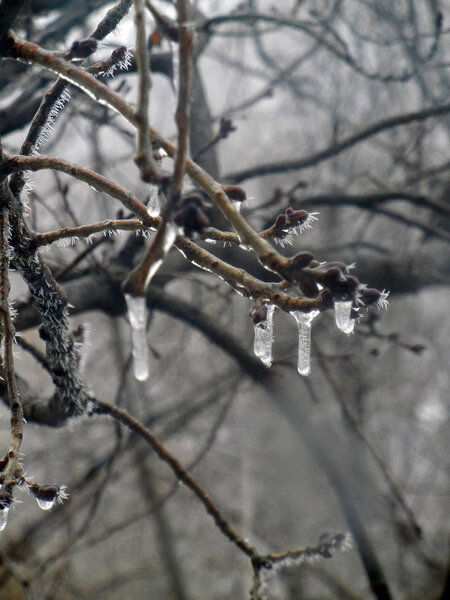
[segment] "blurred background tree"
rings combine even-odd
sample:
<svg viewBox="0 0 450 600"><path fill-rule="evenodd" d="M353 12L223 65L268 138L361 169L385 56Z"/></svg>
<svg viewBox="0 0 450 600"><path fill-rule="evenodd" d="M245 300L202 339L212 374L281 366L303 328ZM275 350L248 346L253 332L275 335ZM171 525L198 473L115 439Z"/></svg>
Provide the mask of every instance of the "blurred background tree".
<svg viewBox="0 0 450 600"><path fill-rule="evenodd" d="M151 242L143 236L107 223L89 238L70 230L48 239L38 234L105 221L122 221L130 216L109 194L91 190L81 178L48 168L29 175L20 199L28 206L27 223L54 278L60 283L71 306L71 328L81 353L80 365L88 396L110 401L138 418L191 470L243 537L266 553L316 544L322 535L350 531L355 539L353 552L283 571L268 582L268 599L389 598L410 600L446 598L449 591L448 353L449 349L450 75L448 0L269 2L201 1L190 6L193 27L190 157L222 184L242 186L247 196L241 213L258 232L271 226L288 207L321 212L314 228L274 246L285 257L308 249L318 261L356 262L355 274L370 286L390 291L390 311L365 310L351 337L338 332L328 311L314 321L312 335L312 374L304 379L297 374L297 325L288 313L275 311L274 365L269 372L252 355L253 327L248 315L252 302L172 249L147 291L150 378L143 384L133 377L130 336L120 284ZM80 418L61 411L54 397L55 369L52 383L38 330L40 319L21 275L10 272L17 337L15 370L26 417L22 449L27 479L67 486L70 499L45 513L24 493L22 506L11 512L0 540L0 589L2 598L246 598L251 587L252 565L214 526L196 497L178 482L138 435L103 417ZM1 2L0 8L0 134L7 168L19 153L33 118L56 76L45 69L13 60L8 30L67 60L90 67L109 60L98 79L133 104L138 94L133 3L98 0ZM145 204L152 193L134 164L135 129L111 110L70 84L39 130L39 153L82 165L130 191ZM146 22L151 73L150 122L167 140L175 142L178 75L177 13L173 2L147 2ZM267 282L278 279L259 264L254 253L218 240L215 246L204 240L194 242L223 260ZM204 208L213 227L228 231L227 221L212 204ZM8 449L10 430L5 406L0 434L2 448ZM117 21L110 32L96 28L111 8ZM171 171L172 159L162 158L162 168ZM5 383L0 381L2 398L9 404Z"/></svg>

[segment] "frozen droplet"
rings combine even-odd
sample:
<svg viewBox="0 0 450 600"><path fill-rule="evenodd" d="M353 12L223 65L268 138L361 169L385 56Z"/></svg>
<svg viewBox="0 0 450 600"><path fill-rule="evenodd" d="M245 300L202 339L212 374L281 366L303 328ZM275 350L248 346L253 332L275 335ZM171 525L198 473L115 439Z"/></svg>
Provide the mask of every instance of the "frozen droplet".
<svg viewBox="0 0 450 600"><path fill-rule="evenodd" d="M7 522L9 510L9 506L2 506L4 507L0 507L0 531L2 531L5 529Z"/></svg>
<svg viewBox="0 0 450 600"><path fill-rule="evenodd" d="M355 319L351 319L352 300L347 300L343 301L334 301L335 313L335 318L336 326L342 331L347 334L349 334L353 332L355 324Z"/></svg>
<svg viewBox="0 0 450 600"><path fill-rule="evenodd" d="M311 325L312 321L319 313L319 311L313 311L306 313L299 311L292 311L291 314L296 319L298 326L299 341L298 344L298 364L297 366L299 374L305 376L309 375L311 370L310 365L311 343Z"/></svg>
<svg viewBox="0 0 450 600"><path fill-rule="evenodd" d="M160 215L160 203L159 198L158 187L154 185L150 185L150 194L147 209L149 216L156 217Z"/></svg>
<svg viewBox="0 0 450 600"><path fill-rule="evenodd" d="M145 297L137 296L126 294L125 298L128 310L128 317L130 322L132 333L132 343L133 369L135 378L139 381L144 381L149 377L148 360L148 349L146 335L146 301Z"/></svg>
<svg viewBox="0 0 450 600"><path fill-rule="evenodd" d="M36 500L39 507L43 510L50 510L55 505L56 499L56 497L50 500L43 499L36 497Z"/></svg>
<svg viewBox="0 0 450 600"><path fill-rule="evenodd" d="M263 363L266 367L270 367L272 363L273 326L273 317L275 306L273 305L267 305L267 316L265 321L262 321L254 325L255 336L254 343L254 353Z"/></svg>

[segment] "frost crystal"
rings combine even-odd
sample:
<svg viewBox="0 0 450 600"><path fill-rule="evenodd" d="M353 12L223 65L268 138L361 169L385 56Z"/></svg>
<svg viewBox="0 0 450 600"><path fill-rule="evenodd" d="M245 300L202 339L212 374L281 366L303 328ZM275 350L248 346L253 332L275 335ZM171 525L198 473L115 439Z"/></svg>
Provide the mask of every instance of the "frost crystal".
<svg viewBox="0 0 450 600"><path fill-rule="evenodd" d="M347 334L349 334L353 332L355 324L355 319L351 319L352 300L347 300L343 301L334 301L335 313L335 318L336 326L342 331Z"/></svg>
<svg viewBox="0 0 450 600"><path fill-rule="evenodd" d="M306 376L310 374L311 332L311 324L313 319L318 315L320 311L313 311L306 313L299 311L292 311L291 314L296 320L298 325L299 338L298 351L298 371L301 375Z"/></svg>
<svg viewBox="0 0 450 600"><path fill-rule="evenodd" d="M132 344L133 364L134 376L139 381L144 381L149 377L148 362L148 350L146 336L146 305L145 297L138 297L126 294L125 298L128 310L128 316L132 331Z"/></svg>
<svg viewBox="0 0 450 600"><path fill-rule="evenodd" d="M389 302L387 299L389 295L390 291L383 290L381 293L376 305L378 309L383 309L381 308L387 309L389 304Z"/></svg>
<svg viewBox="0 0 450 600"><path fill-rule="evenodd" d="M275 306L273 305L267 305L267 316L265 321L262 321L254 325L255 336L254 343L254 353L263 363L266 367L270 367L272 363L273 324L273 317Z"/></svg>

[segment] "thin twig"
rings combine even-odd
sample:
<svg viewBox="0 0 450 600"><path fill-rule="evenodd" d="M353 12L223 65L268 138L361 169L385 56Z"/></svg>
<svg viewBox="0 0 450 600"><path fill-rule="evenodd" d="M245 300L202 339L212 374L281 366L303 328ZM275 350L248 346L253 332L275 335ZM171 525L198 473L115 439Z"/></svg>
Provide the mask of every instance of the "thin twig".
<svg viewBox="0 0 450 600"><path fill-rule="evenodd" d="M105 193L114 198L120 201L123 205L140 219L144 225L150 227L154 226L154 221L149 215L147 209L144 204L137 199L131 192L112 182L105 177L87 168L57 158L42 156L28 156L16 155L8 158L5 164L5 169L10 172L15 172L28 170L37 171L44 169L51 169L61 171L86 183L96 190Z"/></svg>
<svg viewBox="0 0 450 600"><path fill-rule="evenodd" d="M204 506L207 512L213 519L217 526L227 538L231 541L245 554L252 559L256 554L256 549L252 546L237 533L222 514L217 506L204 489L195 479L181 464L140 422L135 419L125 410L103 401L96 401L97 408L93 411L97 414L102 414L110 416L130 429L142 437L152 448L161 460L169 466L179 481L183 483L194 493Z"/></svg>
<svg viewBox="0 0 450 600"><path fill-rule="evenodd" d="M160 170L153 157L149 129L149 103L151 83L150 70L150 61L145 28L145 16L143 0L134 0L136 37L136 50L135 54L138 73L138 94L136 112L136 119L138 123L138 145L136 154L134 160L139 169L140 173L141 179L147 183L160 181L161 175Z"/></svg>
<svg viewBox="0 0 450 600"><path fill-rule="evenodd" d="M2 474L2 486L7 485L10 481L22 476L22 468L19 462L19 453L23 437L23 408L18 394L14 367L13 344L15 332L9 309L9 294L10 288L8 270L9 272L9 218L8 197L6 193L7 183L5 180L1 185L0 215L0 307L4 338L4 372L7 384L11 415L10 419L11 429L11 440L9 450L6 456L7 464Z"/></svg>
<svg viewBox="0 0 450 600"><path fill-rule="evenodd" d="M124 282L123 287L125 293L135 296L144 296L146 288L150 281L150 271L156 272L163 260L170 246L167 242L167 225L174 207L180 198L188 148L190 93L190 52L192 40L192 34L188 25L189 12L186 0L178 0L177 5L179 25L179 45L180 79L178 87L178 100L175 118L178 130L177 147L174 159L174 169L169 190L168 197L157 233L146 255L141 262L129 275Z"/></svg>
<svg viewBox="0 0 450 600"><path fill-rule="evenodd" d="M9 53L11 57L52 70L81 89L96 101L113 109L136 127L138 124L134 108L129 104L118 94L112 91L85 71L30 42L23 41L11 33L9 40ZM220 184L191 160L186 159L186 170L189 175L198 185L204 189L219 209L229 220L233 225L238 233L242 243L251 246L256 253L261 263L269 270L283 274L288 266L288 261L282 257L263 239L259 236L234 207ZM153 128L151 128L152 138L171 156L175 156L175 148Z"/></svg>

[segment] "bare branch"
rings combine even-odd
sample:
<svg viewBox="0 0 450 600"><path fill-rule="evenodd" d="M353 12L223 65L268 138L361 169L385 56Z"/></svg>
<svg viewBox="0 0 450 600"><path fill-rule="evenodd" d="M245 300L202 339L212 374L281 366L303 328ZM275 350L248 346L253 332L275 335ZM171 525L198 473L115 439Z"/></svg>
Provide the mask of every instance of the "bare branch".
<svg viewBox="0 0 450 600"><path fill-rule="evenodd" d="M426 109L408 113L404 113L375 123L366 128L331 146L308 157L283 161L275 163L268 163L226 175L226 179L236 183L256 177L279 173L287 172L293 170L302 170L318 164L341 153L351 147L381 132L398 126L407 125L411 123L445 115L450 112L450 103L447 103Z"/></svg>

